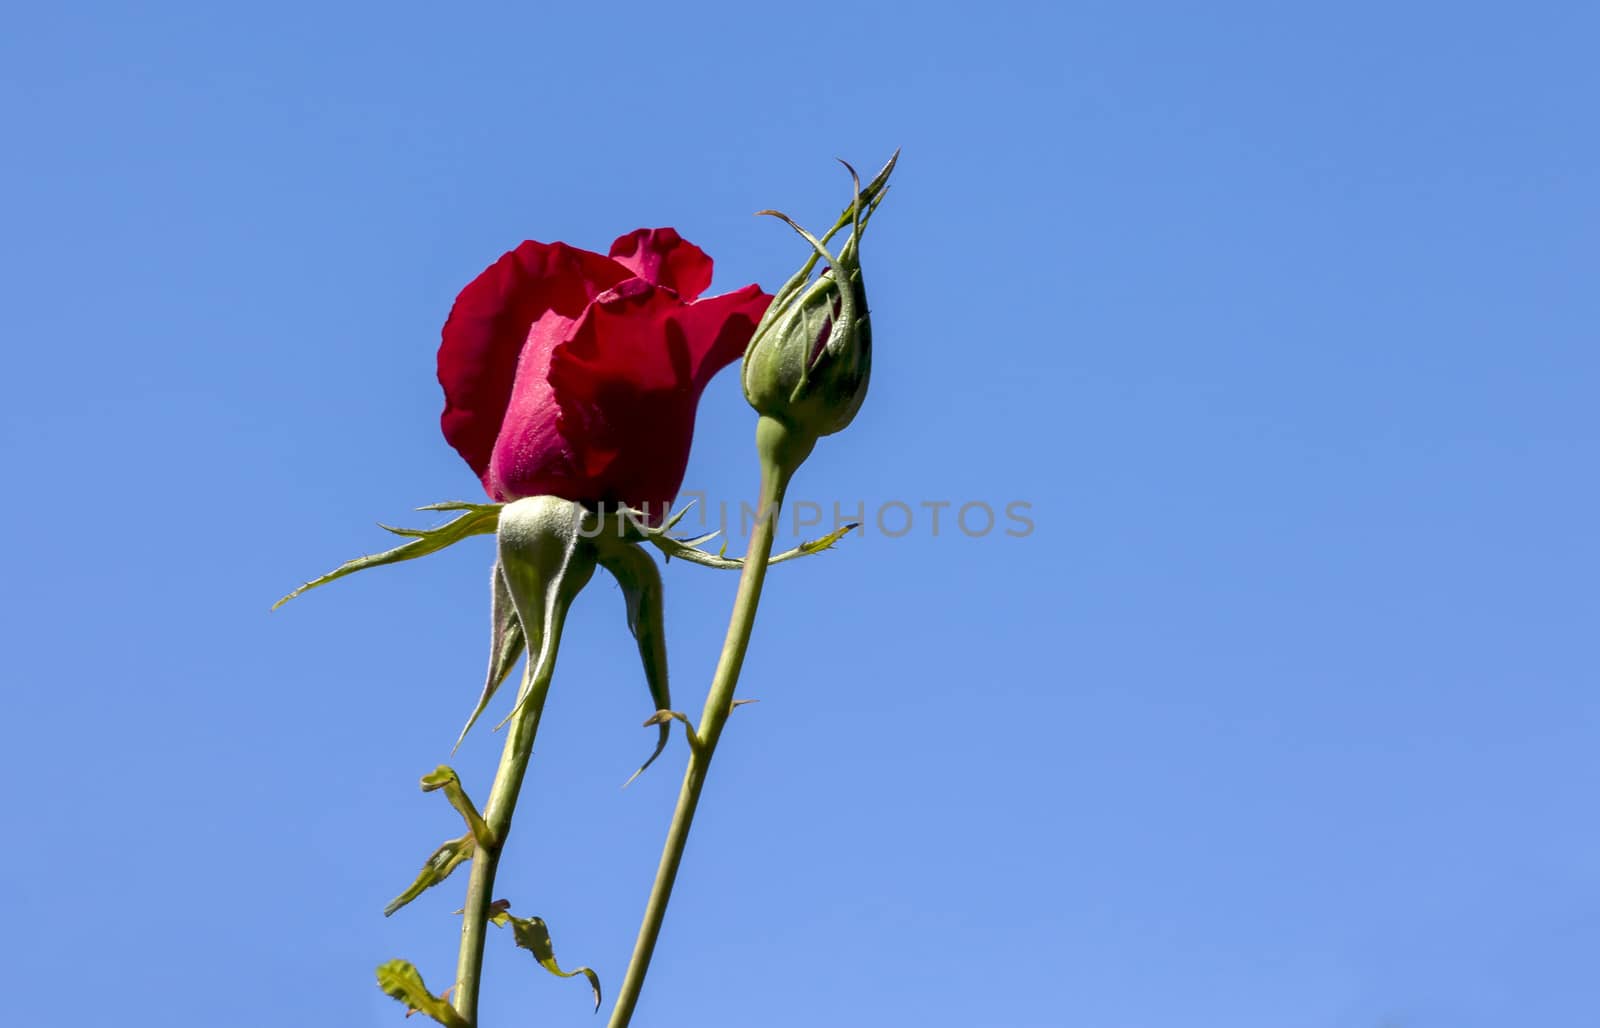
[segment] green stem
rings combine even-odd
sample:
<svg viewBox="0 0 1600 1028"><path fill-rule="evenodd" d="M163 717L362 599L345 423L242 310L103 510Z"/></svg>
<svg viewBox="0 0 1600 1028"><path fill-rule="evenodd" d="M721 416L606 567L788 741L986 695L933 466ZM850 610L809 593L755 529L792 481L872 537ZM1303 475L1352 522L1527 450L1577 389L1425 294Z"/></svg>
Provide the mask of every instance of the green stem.
<svg viewBox="0 0 1600 1028"><path fill-rule="evenodd" d="M509 833L515 805L531 757L532 747L553 675L553 659L531 680L526 698L512 722L483 816L493 837L494 846L480 846L474 855L464 911L453 1004L469 1025L476 1025L483 959L489 914L499 858ZM536 654L530 656L530 665L536 662Z"/></svg>
<svg viewBox="0 0 1600 1028"><path fill-rule="evenodd" d="M691 748L690 758L634 949L607 1028L626 1028L634 1013L660 932L711 760L734 702L734 692L749 643L773 545L779 511L790 477L809 452L814 440L797 439L777 421L762 416L757 433L762 470L759 512L744 562L728 630Z"/></svg>

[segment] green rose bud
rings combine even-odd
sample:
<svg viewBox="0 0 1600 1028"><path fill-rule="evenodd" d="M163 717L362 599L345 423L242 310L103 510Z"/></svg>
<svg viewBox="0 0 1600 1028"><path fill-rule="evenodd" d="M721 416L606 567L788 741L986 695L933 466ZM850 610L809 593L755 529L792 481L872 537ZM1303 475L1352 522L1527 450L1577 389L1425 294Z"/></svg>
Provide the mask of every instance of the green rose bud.
<svg viewBox="0 0 1600 1028"><path fill-rule="evenodd" d="M864 190L852 169L855 198L829 233L818 239L786 216L774 211L759 212L782 218L811 245L814 254L778 292L758 326L745 353L742 378L745 396L758 413L777 421L802 438L811 440L843 430L853 419L865 398L871 367L871 329L859 258L860 236L886 192L887 181L898 157L898 152ZM827 241L846 227L853 229L837 257L826 248ZM825 262L821 274L812 281L811 276L819 261Z"/></svg>

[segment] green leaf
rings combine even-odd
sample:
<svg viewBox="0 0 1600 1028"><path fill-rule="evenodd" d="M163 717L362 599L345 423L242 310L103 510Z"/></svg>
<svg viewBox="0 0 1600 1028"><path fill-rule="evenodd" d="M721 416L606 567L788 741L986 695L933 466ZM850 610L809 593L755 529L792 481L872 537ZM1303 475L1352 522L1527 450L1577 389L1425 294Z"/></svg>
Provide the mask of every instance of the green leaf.
<svg viewBox="0 0 1600 1028"><path fill-rule="evenodd" d="M644 669L648 689L657 710L671 706L664 623L663 585L659 570L650 555L637 544L611 537L598 540L598 562L616 578L624 594L628 626L635 638ZM623 786L630 784L651 765L664 750L670 737L668 725L661 724L655 749Z"/></svg>
<svg viewBox="0 0 1600 1028"><path fill-rule="evenodd" d="M458 749L468 732L487 707L497 690L509 675L526 648L526 638L499 561L498 556L491 571L491 614L492 628L490 658L486 681L477 704L463 728L451 754Z"/></svg>
<svg viewBox="0 0 1600 1028"><path fill-rule="evenodd" d="M467 796L455 771L447 766L441 765L433 772L421 778L420 785L424 792L443 790L449 803L462 816L479 846L492 849L495 845L494 835L475 806Z"/></svg>
<svg viewBox="0 0 1600 1028"><path fill-rule="evenodd" d="M425 556L474 535L494 533L502 505L453 502L425 506L419 510L464 511L461 515L441 526L426 530L403 529L381 526L393 533L408 537L409 541L391 550L350 560L328 573L305 583L273 604L274 610L307 591L359 571Z"/></svg>
<svg viewBox="0 0 1600 1028"><path fill-rule="evenodd" d="M379 966L376 970L378 985L389 996L405 1004L409 1010L417 1010L449 1028L470 1028L469 1023L442 998L431 993L427 988L419 972L410 962L396 959Z"/></svg>
<svg viewBox="0 0 1600 1028"><path fill-rule="evenodd" d="M597 1012L603 999L598 975L588 967L580 967L572 971L564 971L557 962L546 923L540 918L519 918L511 915L502 907L492 914L490 919L500 927L511 926L517 947L529 950L541 966L551 973L564 978L574 977L580 974L586 977L593 992Z"/></svg>
<svg viewBox="0 0 1600 1028"><path fill-rule="evenodd" d="M463 837L449 841L440 846L425 862L421 871L410 887L390 902L384 909L384 916L388 917L418 897L429 888L442 882L461 864L472 858L476 849L476 842L473 833L469 832Z"/></svg>
<svg viewBox="0 0 1600 1028"><path fill-rule="evenodd" d="M681 723L684 727L686 740L692 750L697 750L701 743L692 723L684 713L668 709L659 709L643 722L643 726L660 725L662 732L670 731L670 723L675 720Z"/></svg>

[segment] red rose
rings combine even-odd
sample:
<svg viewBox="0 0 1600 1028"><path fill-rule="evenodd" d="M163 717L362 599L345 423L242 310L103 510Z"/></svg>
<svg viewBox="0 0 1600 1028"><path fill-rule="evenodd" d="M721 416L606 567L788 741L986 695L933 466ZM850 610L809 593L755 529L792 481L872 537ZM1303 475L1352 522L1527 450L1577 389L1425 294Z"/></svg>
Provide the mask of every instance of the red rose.
<svg viewBox="0 0 1600 1028"><path fill-rule="evenodd" d="M755 285L704 300L697 300L712 278L712 259L670 229L641 229L615 241L608 257L557 243L525 242L489 267L459 294L443 330L437 372L447 400L441 423L445 437L479 476L488 494L499 502L545 494L586 503L645 507L658 522L680 485L686 468L699 396L715 373L739 358L772 298Z"/></svg>

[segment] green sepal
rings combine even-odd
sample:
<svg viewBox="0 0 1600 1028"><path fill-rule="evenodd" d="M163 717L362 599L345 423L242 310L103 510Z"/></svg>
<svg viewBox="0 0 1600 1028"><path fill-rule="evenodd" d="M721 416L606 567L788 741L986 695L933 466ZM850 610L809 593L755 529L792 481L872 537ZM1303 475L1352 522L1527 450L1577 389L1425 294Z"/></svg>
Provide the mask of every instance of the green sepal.
<svg viewBox="0 0 1600 1028"><path fill-rule="evenodd" d="M472 858L476 850L476 839L471 831L461 837L444 843L426 860L421 871L411 885L384 908L384 916L388 917L414 900L429 888L442 882L459 866Z"/></svg>
<svg viewBox="0 0 1600 1028"><path fill-rule="evenodd" d="M408 961L396 959L379 966L376 970L378 986L389 996L405 1004L408 1010L421 1012L447 1028L470 1028L469 1022L442 998L431 993L424 983L419 971Z"/></svg>
<svg viewBox="0 0 1600 1028"><path fill-rule="evenodd" d="M487 707L496 691L509 675L526 649L526 638L499 561L498 556L491 571L491 614L492 628L489 666L485 683L478 702L462 730L452 751L452 755L458 749L468 732Z"/></svg>
<svg viewBox="0 0 1600 1028"><path fill-rule="evenodd" d="M668 534L666 530L649 526L641 512L626 510L631 525L641 538L660 549L669 559L676 558L707 567L726 570L738 570L743 568L743 559L729 558L700 549L698 545L719 534L714 532L694 539L677 539ZM859 527L859 523L849 523L817 539L806 541L791 549L772 556L768 561L769 566L806 556L830 549L851 531Z"/></svg>
<svg viewBox="0 0 1600 1028"><path fill-rule="evenodd" d="M845 256L853 256L859 241L860 232L886 194L888 179L894 169L900 154L898 149L866 187L858 187L856 196L850 205L846 207L831 229L820 238L819 242L825 244L846 227L853 227L852 240L847 240ZM789 305L804 288L820 256L814 252L810 259L778 290L753 335L752 340L761 335L768 325L782 315ZM764 215L781 216L775 211L766 210L756 213Z"/></svg>
<svg viewBox="0 0 1600 1028"><path fill-rule="evenodd" d="M379 525L387 531L406 537L409 541L391 550L350 560L328 573L303 584L273 604L274 610L306 591L362 570L426 556L471 536L494 533L502 504L477 504L452 501L417 508L422 511L463 511L460 515L443 525L430 529L410 529Z"/></svg>
<svg viewBox="0 0 1600 1028"><path fill-rule="evenodd" d="M657 710L671 706L664 622L663 585L660 572L650 555L636 544L603 534L597 541L599 563L615 577L624 595L628 627L636 640L650 694ZM664 751L670 736L668 725L661 724L655 749L623 785L624 789L641 775Z"/></svg>
<svg viewBox="0 0 1600 1028"><path fill-rule="evenodd" d="M519 918L509 914L503 903L498 903L489 917L491 921L501 927L511 927L516 945L530 951L541 966L551 973L564 978L574 977L580 974L587 978L593 992L597 1012L603 999L598 975L590 968L586 966L570 971L563 970L556 960L547 925L540 917Z"/></svg>
<svg viewBox="0 0 1600 1028"><path fill-rule="evenodd" d="M595 547L579 533L588 516L580 504L553 496L523 498L506 505L501 514L498 533L499 564L524 634L529 657L516 703L497 728L518 715L537 681L547 684L553 669L566 616L573 600L591 578L596 564Z"/></svg>

